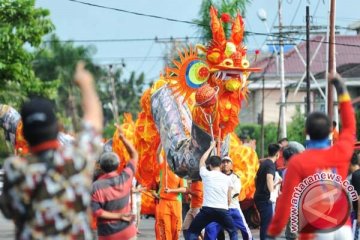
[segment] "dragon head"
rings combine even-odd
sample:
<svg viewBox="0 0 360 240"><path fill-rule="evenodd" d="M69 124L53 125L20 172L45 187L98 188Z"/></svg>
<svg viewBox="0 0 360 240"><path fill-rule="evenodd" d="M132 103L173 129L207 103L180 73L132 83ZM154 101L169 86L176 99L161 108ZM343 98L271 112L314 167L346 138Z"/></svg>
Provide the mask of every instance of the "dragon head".
<svg viewBox="0 0 360 240"><path fill-rule="evenodd" d="M178 50L178 59L173 60L173 66L166 68L165 78L175 94L182 96L184 102L189 100L195 94L196 106L202 108L201 111L195 108L194 116L193 120L200 126L204 128L207 125L202 116L202 110L206 110L209 112L215 112L213 106L217 105L218 123L219 127L224 130L222 135L233 131L238 122L238 115L240 111L242 99L246 98L247 90L247 79L251 72L260 71L260 69L254 68L250 68L250 64L246 55L247 50L243 43L244 27L244 23L242 18L239 13L233 20L228 14L226 21L232 23L231 34L227 40L223 25L223 18L218 16L217 10L211 6L210 12L212 39L207 46L200 45L192 46ZM214 96L218 99L214 101Z"/></svg>
<svg viewBox="0 0 360 240"><path fill-rule="evenodd" d="M221 90L233 92L243 88L245 85L247 78L252 71L256 71L259 69L250 68L250 64L246 57L247 48L243 45L244 27L244 21L239 13L233 20L228 14L225 19L224 17L219 18L217 10L212 6L210 9L210 17L211 21L210 25L213 38L207 47L199 45L197 47L206 54L206 61L209 67L210 76L209 79L210 84L218 86ZM223 20L232 23L230 38L227 40L223 26Z"/></svg>

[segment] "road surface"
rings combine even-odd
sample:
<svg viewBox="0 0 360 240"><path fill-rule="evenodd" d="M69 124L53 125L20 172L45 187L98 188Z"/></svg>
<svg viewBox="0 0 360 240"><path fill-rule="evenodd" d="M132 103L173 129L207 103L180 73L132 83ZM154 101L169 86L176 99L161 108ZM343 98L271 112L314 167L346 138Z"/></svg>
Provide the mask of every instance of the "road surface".
<svg viewBox="0 0 360 240"><path fill-rule="evenodd" d="M144 219L144 217L141 221L140 226L140 234L139 234L137 239L140 240L150 240L155 239L154 224L154 218ZM14 226L12 222L5 219L3 215L0 212L0 240L13 240L14 238ZM259 239L259 230L255 229L256 230L252 230L253 236L254 234L254 239ZM181 236L180 240L184 240L185 239ZM241 235L239 232L239 239L241 239Z"/></svg>

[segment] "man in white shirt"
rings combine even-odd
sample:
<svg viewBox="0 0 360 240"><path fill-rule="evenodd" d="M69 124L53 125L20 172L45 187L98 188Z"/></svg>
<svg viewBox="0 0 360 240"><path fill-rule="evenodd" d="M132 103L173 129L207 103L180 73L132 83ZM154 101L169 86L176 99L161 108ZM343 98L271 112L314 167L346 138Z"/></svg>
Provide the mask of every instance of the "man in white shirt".
<svg viewBox="0 0 360 240"><path fill-rule="evenodd" d="M240 193L241 189L241 182L239 176L233 173L232 166L233 168L232 160L229 156L225 156L222 160L222 172L230 177L232 184L231 201L229 207L229 212L233 220L235 227L241 231L243 239L247 240L249 239L253 239L251 232L247 224L244 216L241 210L238 197ZM214 240L217 238L218 234L222 229L221 225L215 222L213 222L206 226L205 236L205 240Z"/></svg>
<svg viewBox="0 0 360 240"><path fill-rule="evenodd" d="M238 234L232 219L228 210L229 205L231 201L232 185L231 178L221 172L221 159L217 156L211 156L208 160L208 158L216 143L212 142L209 148L201 158L199 163L200 173L203 183L204 196L203 199L203 205L200 211L191 224L188 230L188 235L190 240L197 240L201 230L211 222L217 222L228 232L231 240L238 239ZM207 160L211 171L206 169L205 161Z"/></svg>

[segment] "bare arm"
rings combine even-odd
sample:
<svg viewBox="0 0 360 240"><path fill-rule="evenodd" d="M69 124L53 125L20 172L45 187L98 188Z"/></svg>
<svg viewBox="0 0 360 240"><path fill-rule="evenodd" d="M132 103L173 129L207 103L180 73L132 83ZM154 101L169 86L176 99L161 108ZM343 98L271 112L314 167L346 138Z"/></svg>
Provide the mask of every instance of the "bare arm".
<svg viewBox="0 0 360 240"><path fill-rule="evenodd" d="M138 157L138 153L137 151L131 142L125 137L121 128L118 124L115 124L115 128L116 127L119 134L119 138L123 143L126 149L130 156L130 161L133 161L135 166L137 166Z"/></svg>
<svg viewBox="0 0 360 240"><path fill-rule="evenodd" d="M227 192L228 200L228 205L230 205L232 197L232 190L233 188L232 187L228 187L228 194Z"/></svg>
<svg viewBox="0 0 360 240"><path fill-rule="evenodd" d="M205 163L209 156L213 148L215 147L216 143L214 140L212 143L211 141L210 147L208 149L202 156L199 163L199 168L206 166L206 164Z"/></svg>
<svg viewBox="0 0 360 240"><path fill-rule="evenodd" d="M274 191L274 182L273 177L274 177L273 175L268 173L266 176L267 184L268 189L270 193Z"/></svg>
<svg viewBox="0 0 360 240"><path fill-rule="evenodd" d="M134 215L130 213L125 214L123 213L115 213L103 210L102 210L100 214L99 213L98 218L108 219L115 220L121 220L130 222L131 221L134 219Z"/></svg>
<svg viewBox="0 0 360 240"><path fill-rule="evenodd" d="M185 193L187 191L186 187L181 187L179 188L171 189L169 188L165 189L165 192L168 193Z"/></svg>
<svg viewBox="0 0 360 240"><path fill-rule="evenodd" d="M100 133L102 132L103 116L101 104L95 89L93 77L91 73L85 69L85 65L83 62L79 62L76 67L76 70L74 76L74 82L78 85L82 95L82 105L84 113L84 120L92 125L96 131Z"/></svg>

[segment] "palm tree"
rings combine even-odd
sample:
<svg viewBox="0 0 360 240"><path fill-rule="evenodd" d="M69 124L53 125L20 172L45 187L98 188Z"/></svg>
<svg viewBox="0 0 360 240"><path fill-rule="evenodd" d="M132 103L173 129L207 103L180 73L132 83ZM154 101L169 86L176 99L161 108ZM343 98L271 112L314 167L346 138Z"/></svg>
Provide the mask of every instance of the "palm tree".
<svg viewBox="0 0 360 240"><path fill-rule="evenodd" d="M233 17L240 13L244 19L245 17L246 4L250 4L251 0L222 0L214 1L204 0L201 5L199 12L200 18L193 21L198 24L197 27L200 34L204 39L204 42L209 42L212 38L212 33L210 27L210 19L209 10L212 5L218 9L219 17L222 13L226 13ZM229 23L224 23L224 27L226 36L229 37L230 31L230 27Z"/></svg>

